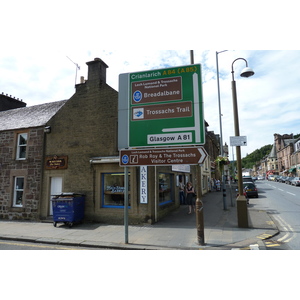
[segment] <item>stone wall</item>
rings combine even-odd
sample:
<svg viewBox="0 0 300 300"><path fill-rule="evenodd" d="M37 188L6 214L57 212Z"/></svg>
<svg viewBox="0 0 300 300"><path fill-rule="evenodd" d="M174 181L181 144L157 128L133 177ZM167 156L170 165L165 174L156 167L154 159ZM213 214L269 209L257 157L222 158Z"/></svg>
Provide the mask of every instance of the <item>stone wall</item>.
<svg viewBox="0 0 300 300"><path fill-rule="evenodd" d="M0 132L0 214L0 219L19 220L37 220L39 207L41 182L43 155L43 128L33 128L23 131L28 133L28 137L27 156L25 160L16 160L16 147L17 135L21 131L14 131ZM23 207L13 207L13 202L14 180L15 176L20 176L24 177Z"/></svg>

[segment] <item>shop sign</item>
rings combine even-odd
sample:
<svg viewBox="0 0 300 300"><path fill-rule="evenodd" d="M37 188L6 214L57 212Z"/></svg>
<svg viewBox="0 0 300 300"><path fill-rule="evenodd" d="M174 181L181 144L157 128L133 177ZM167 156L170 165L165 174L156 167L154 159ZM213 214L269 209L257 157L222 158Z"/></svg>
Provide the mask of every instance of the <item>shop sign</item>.
<svg viewBox="0 0 300 300"><path fill-rule="evenodd" d="M45 160L45 169L48 170L66 169L68 168L68 156L59 156L53 155L55 156L47 156Z"/></svg>
<svg viewBox="0 0 300 300"><path fill-rule="evenodd" d="M160 149L159 148L139 149L135 149L129 150L125 149L120 151L120 166L126 167L127 166L159 166L182 165L192 165L203 164L208 155L206 151L203 147L194 147L170 148L172 147Z"/></svg>
<svg viewBox="0 0 300 300"><path fill-rule="evenodd" d="M133 73L121 74L119 78L119 149L128 148L195 145L201 145L205 144L205 132L202 91L201 64L187 66Z"/></svg>
<svg viewBox="0 0 300 300"><path fill-rule="evenodd" d="M147 204L148 202L148 179L147 166L142 166L140 169L140 203L143 204Z"/></svg>

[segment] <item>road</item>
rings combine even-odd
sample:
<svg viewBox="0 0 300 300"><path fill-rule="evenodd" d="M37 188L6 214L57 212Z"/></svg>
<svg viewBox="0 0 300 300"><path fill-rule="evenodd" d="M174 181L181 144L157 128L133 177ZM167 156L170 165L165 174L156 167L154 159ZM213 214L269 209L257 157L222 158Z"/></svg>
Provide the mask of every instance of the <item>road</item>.
<svg viewBox="0 0 300 300"><path fill-rule="evenodd" d="M300 250L300 187L291 186L284 183L280 183L266 180L264 181L257 181L256 184L259 191L259 199L251 199L250 204L256 209L266 210L269 214L271 218L278 228L280 232L280 234L265 242L266 248L269 250Z"/></svg>

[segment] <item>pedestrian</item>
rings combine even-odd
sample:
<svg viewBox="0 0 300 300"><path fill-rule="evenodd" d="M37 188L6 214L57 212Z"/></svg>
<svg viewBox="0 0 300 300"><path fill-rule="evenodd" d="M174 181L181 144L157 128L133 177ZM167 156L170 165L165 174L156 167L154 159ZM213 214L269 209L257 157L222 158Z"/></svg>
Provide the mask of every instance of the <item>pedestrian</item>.
<svg viewBox="0 0 300 300"><path fill-rule="evenodd" d="M185 203L185 193L184 195L185 186L181 179L179 183L179 193L180 201L180 205L184 205Z"/></svg>
<svg viewBox="0 0 300 300"><path fill-rule="evenodd" d="M219 178L217 181L216 179L216 190L219 191L221 190L221 186Z"/></svg>
<svg viewBox="0 0 300 300"><path fill-rule="evenodd" d="M195 213L195 192L194 187L193 187L191 182L188 182L186 188L186 201L189 209L188 214L191 214L193 209Z"/></svg>
<svg viewBox="0 0 300 300"><path fill-rule="evenodd" d="M213 186L213 191L216 191L217 187L216 186L216 180L217 179L213 178L213 184L212 182Z"/></svg>

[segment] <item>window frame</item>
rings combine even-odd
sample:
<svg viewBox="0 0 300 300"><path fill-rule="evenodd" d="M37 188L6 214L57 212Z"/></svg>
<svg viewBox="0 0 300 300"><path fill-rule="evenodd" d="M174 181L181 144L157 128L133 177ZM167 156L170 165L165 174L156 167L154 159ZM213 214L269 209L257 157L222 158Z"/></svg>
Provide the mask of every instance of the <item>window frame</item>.
<svg viewBox="0 0 300 300"><path fill-rule="evenodd" d="M13 207L23 207L24 198L24 194L25 178L24 176L15 176L14 178L13 195ZM17 200L18 192L22 192L22 197L21 204L17 204ZM23 179L23 186L22 188L18 188L17 183L18 179Z"/></svg>
<svg viewBox="0 0 300 300"><path fill-rule="evenodd" d="M26 132L21 132L17 134L16 151L16 160L26 160L27 156L28 137L28 133ZM20 140L22 135L26 135L26 144L20 144ZM25 148L25 157L20 157L21 152L22 154L21 148Z"/></svg>
<svg viewBox="0 0 300 300"><path fill-rule="evenodd" d="M159 194L159 198L158 203L159 201L159 206L161 206L172 203L175 203L175 190L174 175L173 173L163 172L159 172L159 174L158 178L161 175L167 176L167 177L169 180L169 185L170 183L169 189L170 199L169 199L165 201L161 201L161 195L163 195L164 197L165 190L159 191L161 190L160 187L161 184L160 179L158 180L159 188L158 186Z"/></svg>
<svg viewBox="0 0 300 300"><path fill-rule="evenodd" d="M113 175L126 177L124 172L104 172L106 173L101 173L101 196L100 207L103 208L109 208L124 209L125 205L109 205L105 204L105 194L107 191L105 185L105 175ZM131 175L129 171L128 176L129 177L128 179L129 183L128 188L128 201L129 203L128 208L131 209L131 196L130 198L131 192ZM125 188L124 191L125 192ZM125 197L125 193L124 194Z"/></svg>

